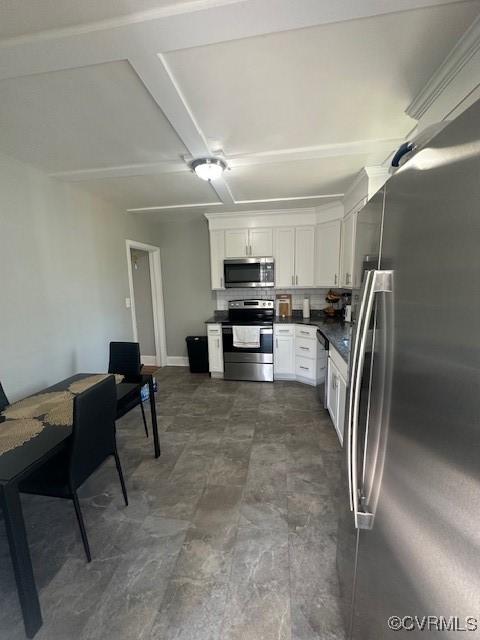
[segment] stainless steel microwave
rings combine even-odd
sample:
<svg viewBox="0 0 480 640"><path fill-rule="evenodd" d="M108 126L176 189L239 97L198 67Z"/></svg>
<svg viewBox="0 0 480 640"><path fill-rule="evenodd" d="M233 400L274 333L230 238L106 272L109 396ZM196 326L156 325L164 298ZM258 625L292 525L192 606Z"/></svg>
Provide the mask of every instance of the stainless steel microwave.
<svg viewBox="0 0 480 640"><path fill-rule="evenodd" d="M224 280L226 288L261 287L275 287L275 281L274 259L270 257L248 257L250 258L224 259Z"/></svg>

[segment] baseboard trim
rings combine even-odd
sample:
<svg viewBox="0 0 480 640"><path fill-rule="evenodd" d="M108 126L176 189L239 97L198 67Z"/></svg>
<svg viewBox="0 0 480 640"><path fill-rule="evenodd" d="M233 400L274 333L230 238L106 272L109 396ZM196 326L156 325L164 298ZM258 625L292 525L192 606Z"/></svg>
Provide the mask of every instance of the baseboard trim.
<svg viewBox="0 0 480 640"><path fill-rule="evenodd" d="M167 366L171 366L188 367L189 365L188 357L176 356L167 356Z"/></svg>
<svg viewBox="0 0 480 640"><path fill-rule="evenodd" d="M147 366L156 366L157 364L157 360L156 356L146 355L142 355L141 358L141 363Z"/></svg>

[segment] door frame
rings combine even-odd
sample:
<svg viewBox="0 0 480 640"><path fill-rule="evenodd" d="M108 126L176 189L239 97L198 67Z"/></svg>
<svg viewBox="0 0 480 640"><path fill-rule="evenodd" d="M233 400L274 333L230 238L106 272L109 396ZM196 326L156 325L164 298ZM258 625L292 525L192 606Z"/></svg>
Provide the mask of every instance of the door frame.
<svg viewBox="0 0 480 640"><path fill-rule="evenodd" d="M126 242L126 247L131 314L133 334L133 340L138 343L138 333L135 309L135 301L132 270L131 249L137 249L147 252L149 256L149 261L151 285L154 331L156 355L155 361L156 366L167 366L167 358L165 317L161 263L159 247L127 239Z"/></svg>

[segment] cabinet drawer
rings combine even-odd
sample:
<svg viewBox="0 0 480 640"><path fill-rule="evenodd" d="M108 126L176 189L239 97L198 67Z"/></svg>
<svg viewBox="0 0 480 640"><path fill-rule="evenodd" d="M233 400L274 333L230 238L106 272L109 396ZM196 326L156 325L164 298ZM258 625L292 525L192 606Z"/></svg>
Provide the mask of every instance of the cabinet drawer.
<svg viewBox="0 0 480 640"><path fill-rule="evenodd" d="M274 332L276 336L294 336L295 325L289 325L275 324L274 327Z"/></svg>
<svg viewBox="0 0 480 640"><path fill-rule="evenodd" d="M312 380L315 380L316 376L316 364L315 360L303 357L296 356L296 374L298 377L305 378Z"/></svg>
<svg viewBox="0 0 480 640"><path fill-rule="evenodd" d="M222 330L221 325L217 324L210 324L208 325L207 326L207 335L210 335L217 336L221 335Z"/></svg>
<svg viewBox="0 0 480 640"><path fill-rule="evenodd" d="M302 325L296 325L296 336L299 338L316 339L317 328L316 326Z"/></svg>
<svg viewBox="0 0 480 640"><path fill-rule="evenodd" d="M296 340L296 355L302 357L316 359L317 353L317 342L309 338L297 337Z"/></svg>

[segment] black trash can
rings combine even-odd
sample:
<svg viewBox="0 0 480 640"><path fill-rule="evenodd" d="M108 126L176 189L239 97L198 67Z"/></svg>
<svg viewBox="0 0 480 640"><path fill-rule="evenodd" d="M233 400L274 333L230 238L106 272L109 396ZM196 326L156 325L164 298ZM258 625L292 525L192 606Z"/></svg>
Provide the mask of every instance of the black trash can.
<svg viewBox="0 0 480 640"><path fill-rule="evenodd" d="M207 336L187 336L186 339L189 362L190 372L195 373L208 373L209 369L208 350Z"/></svg>

